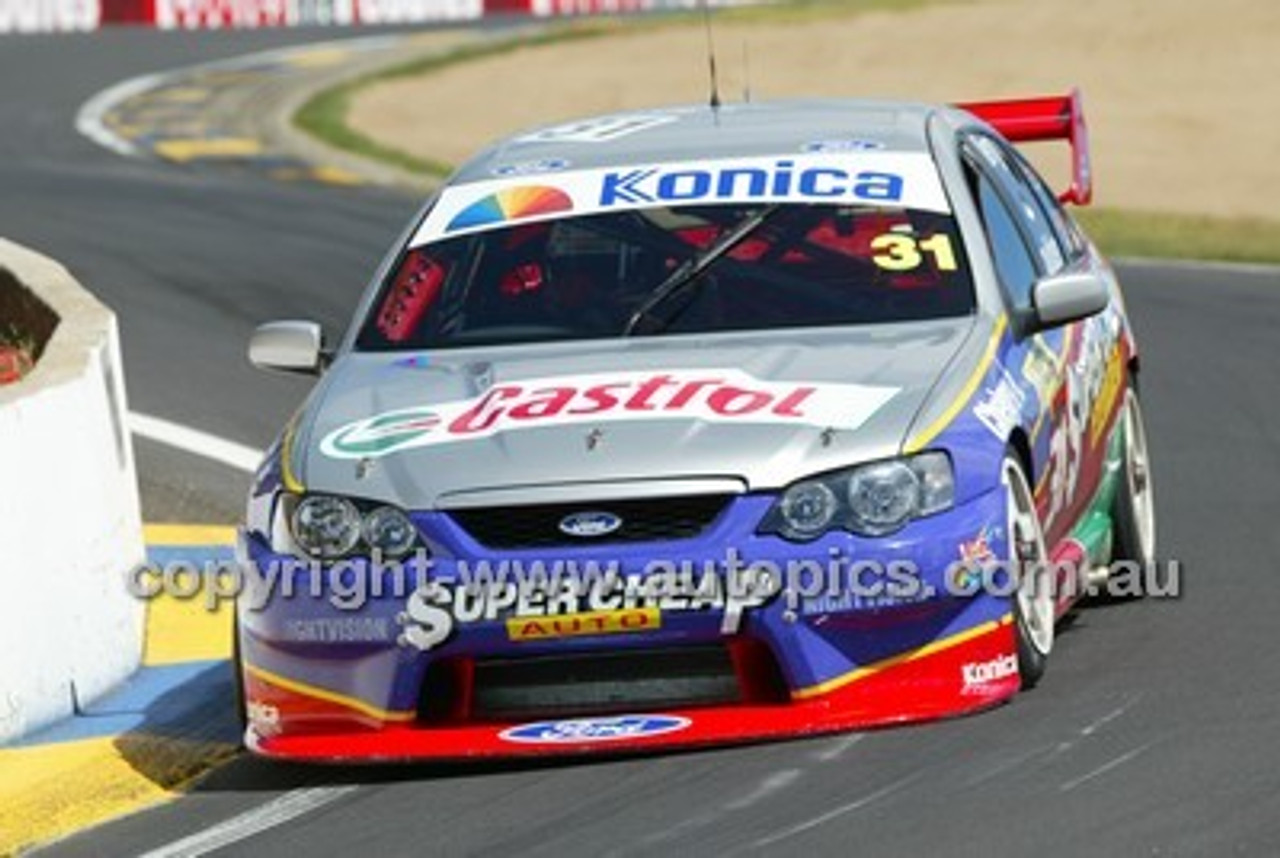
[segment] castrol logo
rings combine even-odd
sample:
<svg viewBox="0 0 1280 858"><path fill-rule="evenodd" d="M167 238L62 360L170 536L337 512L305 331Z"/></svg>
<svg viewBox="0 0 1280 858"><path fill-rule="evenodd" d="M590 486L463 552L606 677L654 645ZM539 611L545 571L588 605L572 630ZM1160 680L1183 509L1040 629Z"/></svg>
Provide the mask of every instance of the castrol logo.
<svg viewBox="0 0 1280 858"><path fill-rule="evenodd" d="M894 388L842 384L762 381L740 370L702 370L623 373L550 377L495 384L471 399L427 404L374 415L331 430L321 441L321 453L337 459L378 457L413 448L468 441L510 431L582 423L689 420L716 422L795 424L852 430L863 424L898 391Z"/></svg>

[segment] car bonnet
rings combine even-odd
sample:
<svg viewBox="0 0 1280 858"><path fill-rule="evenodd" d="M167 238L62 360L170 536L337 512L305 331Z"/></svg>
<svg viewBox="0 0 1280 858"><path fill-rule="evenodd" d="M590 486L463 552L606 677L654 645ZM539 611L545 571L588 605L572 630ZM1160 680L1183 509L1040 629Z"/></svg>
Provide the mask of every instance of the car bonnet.
<svg viewBox="0 0 1280 858"><path fill-rule="evenodd" d="M589 499L602 483L616 496L653 494L652 481L728 480L744 491L779 488L808 475L896 454L930 390L975 325L972 317L915 323L706 336L672 336L419 353L352 353L338 359L304 411L294 431L295 470L307 488L391 502L413 510L475 505L484 493L518 490L522 503L547 498Z"/></svg>

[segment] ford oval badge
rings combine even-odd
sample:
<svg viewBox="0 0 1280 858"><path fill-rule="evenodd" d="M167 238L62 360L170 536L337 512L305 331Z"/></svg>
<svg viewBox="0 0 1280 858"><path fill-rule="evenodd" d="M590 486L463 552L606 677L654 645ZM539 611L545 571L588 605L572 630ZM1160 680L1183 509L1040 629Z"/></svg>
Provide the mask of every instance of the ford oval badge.
<svg viewBox="0 0 1280 858"><path fill-rule="evenodd" d="M624 522L619 516L603 511L585 511L571 514L560 520L558 527L560 531L567 535L578 538L595 538L610 534L618 530Z"/></svg>
<svg viewBox="0 0 1280 858"><path fill-rule="evenodd" d="M584 744L621 741L647 738L683 730L691 725L691 720L684 717L661 714L636 714L608 717L595 717L567 720L536 722L511 727L499 733L499 738L508 742L530 744Z"/></svg>

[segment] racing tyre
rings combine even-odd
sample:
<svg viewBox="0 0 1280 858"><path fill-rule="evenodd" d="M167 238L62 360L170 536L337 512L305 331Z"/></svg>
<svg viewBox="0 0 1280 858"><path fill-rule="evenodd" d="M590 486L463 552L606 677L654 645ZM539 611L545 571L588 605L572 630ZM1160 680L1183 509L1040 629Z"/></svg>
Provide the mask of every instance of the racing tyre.
<svg viewBox="0 0 1280 858"><path fill-rule="evenodd" d="M1018 664L1022 687L1026 689L1034 687L1043 676L1054 641L1055 603L1043 531L1031 489L1023 468L1015 457L1004 461L1002 477L1007 496L1008 524L1011 569L1016 572L1017 584L1012 605L1017 643Z"/></svg>
<svg viewBox="0 0 1280 858"><path fill-rule="evenodd" d="M246 696L243 671L240 637L240 626L237 613L233 612L232 629L232 652L231 657L233 718L239 732L238 741L243 743L248 724L246 706Z"/></svg>
<svg viewBox="0 0 1280 858"><path fill-rule="evenodd" d="M1144 421L1138 396L1135 390L1130 389L1127 394L1123 416L1125 432L1125 445L1122 479L1113 504L1112 517L1114 526L1112 560L1141 564L1144 570L1155 561L1156 545L1156 520L1151 472Z"/></svg>

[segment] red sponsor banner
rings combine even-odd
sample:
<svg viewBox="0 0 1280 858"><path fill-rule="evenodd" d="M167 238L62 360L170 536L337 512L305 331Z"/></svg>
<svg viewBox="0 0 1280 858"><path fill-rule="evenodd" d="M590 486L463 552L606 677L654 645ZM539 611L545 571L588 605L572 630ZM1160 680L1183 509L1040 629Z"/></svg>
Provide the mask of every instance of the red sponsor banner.
<svg viewBox="0 0 1280 858"><path fill-rule="evenodd" d="M204 29L282 27L325 25L392 24L476 20L488 15L558 16L630 13L663 9L693 7L699 0L0 0L0 32L49 32L95 30L101 25L122 24L152 26L161 29ZM711 0L711 6L738 5L734 0Z"/></svg>
<svg viewBox="0 0 1280 858"><path fill-rule="evenodd" d="M663 9L693 7L699 0L485 0L484 14L515 14L539 16L555 16L624 13ZM726 4L722 2L711 2L713 6Z"/></svg>
<svg viewBox="0 0 1280 858"><path fill-rule="evenodd" d="M154 5L152 0L101 0L101 23L106 24L140 24L149 25L154 23Z"/></svg>
<svg viewBox="0 0 1280 858"><path fill-rule="evenodd" d="M268 26L287 26L289 21L287 0L155 0L153 22L159 29L195 29L254 28Z"/></svg>
<svg viewBox="0 0 1280 858"><path fill-rule="evenodd" d="M357 22L365 24L381 24L410 23L453 20L475 20L483 16L483 0L347 0L354 8L354 17Z"/></svg>
<svg viewBox="0 0 1280 858"><path fill-rule="evenodd" d="M483 0L102 0L102 23L150 24L159 29L245 29L318 25L388 24L479 19L483 13ZM34 2L34 0L0 0L0 4L8 2ZM59 0L65 4L73 0Z"/></svg>
<svg viewBox="0 0 1280 858"><path fill-rule="evenodd" d="M656 7L652 0L533 0L533 10L535 15L558 15L591 14L642 11Z"/></svg>

